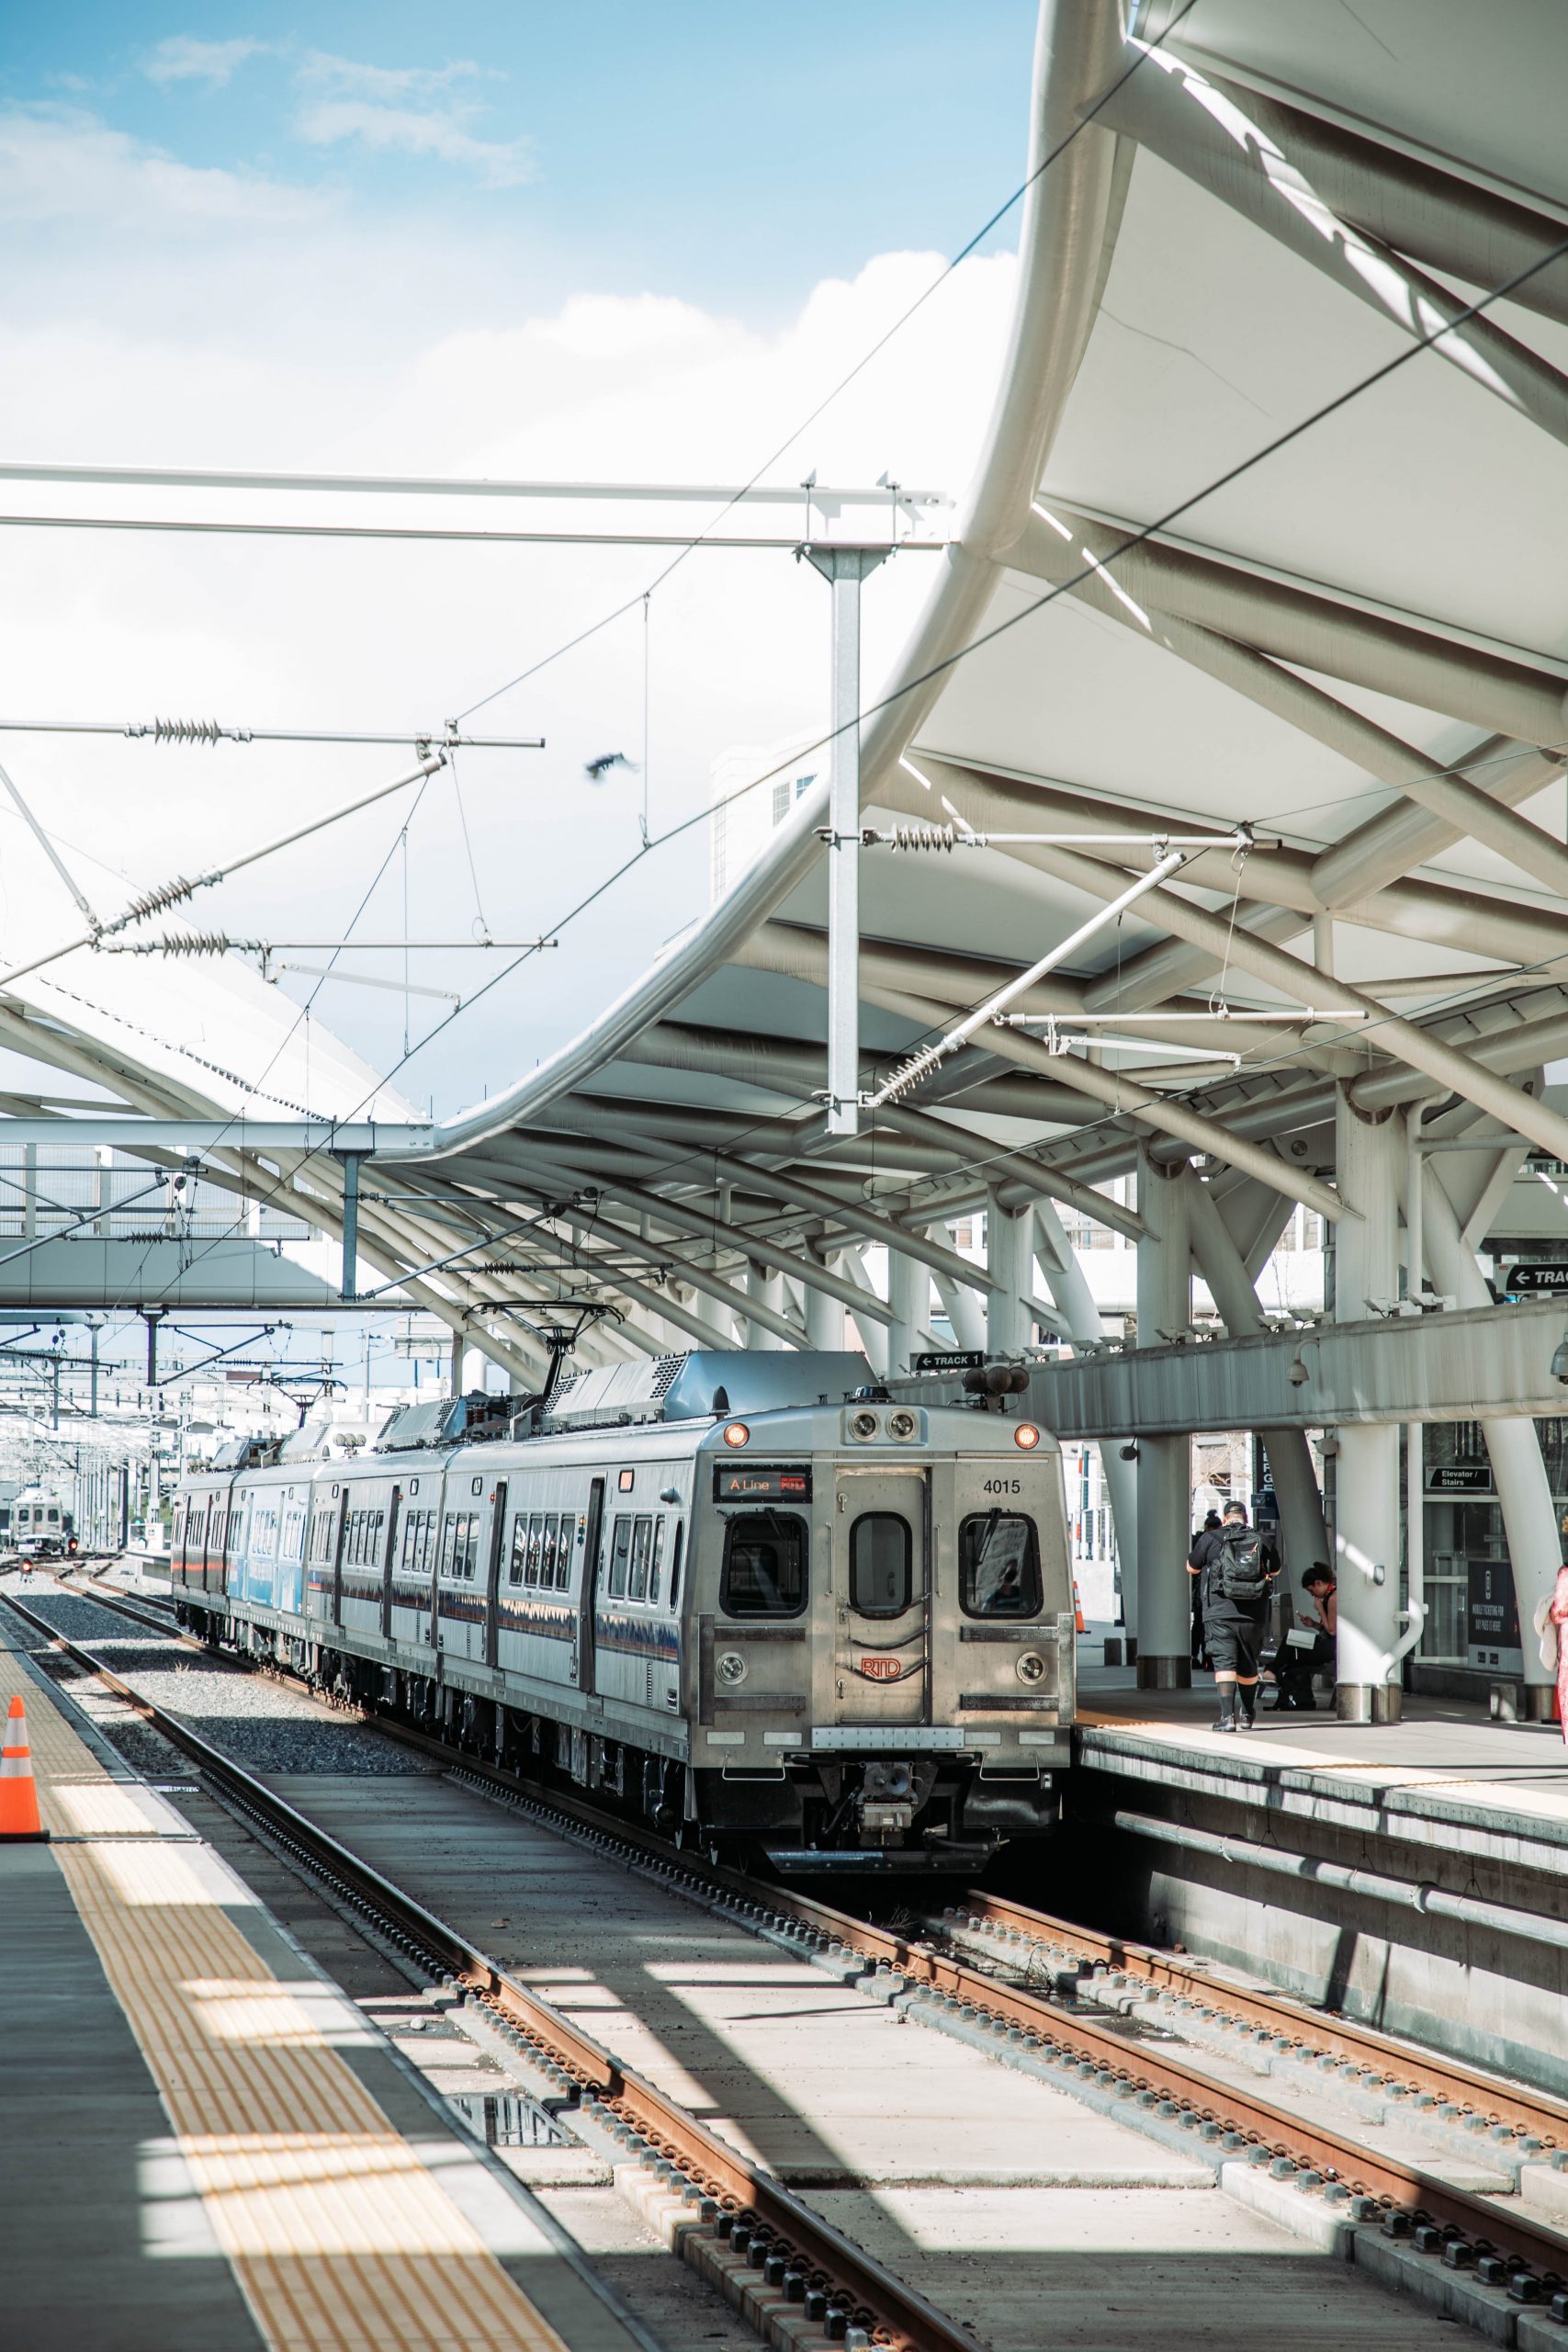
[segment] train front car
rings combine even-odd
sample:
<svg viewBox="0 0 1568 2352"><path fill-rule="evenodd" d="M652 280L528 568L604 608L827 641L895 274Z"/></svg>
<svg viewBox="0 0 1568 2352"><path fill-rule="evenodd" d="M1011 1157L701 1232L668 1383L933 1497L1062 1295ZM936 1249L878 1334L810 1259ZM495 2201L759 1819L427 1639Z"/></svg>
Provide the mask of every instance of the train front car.
<svg viewBox="0 0 1568 2352"><path fill-rule="evenodd" d="M1074 1620L1059 1449L1036 1425L1010 1413L898 1403L871 1390L837 1403L724 1415L698 1448L687 1687L691 1766L686 1804L713 1847L761 1849L783 1873L976 1871L1001 1842L1046 1837L1058 1820L1060 1776L1068 1765L1075 1692ZM761 1359L787 1379L788 1357Z"/></svg>

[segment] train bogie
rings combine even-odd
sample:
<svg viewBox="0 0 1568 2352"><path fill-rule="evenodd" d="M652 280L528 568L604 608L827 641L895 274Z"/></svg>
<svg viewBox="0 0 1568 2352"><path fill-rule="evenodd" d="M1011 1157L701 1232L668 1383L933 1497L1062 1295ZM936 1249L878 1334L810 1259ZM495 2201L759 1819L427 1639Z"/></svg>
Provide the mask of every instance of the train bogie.
<svg viewBox="0 0 1568 2352"><path fill-rule="evenodd" d="M898 1405L878 1392L846 1393L853 1358L734 1355L648 1368L655 1391L642 1419L626 1411L630 1367L578 1379L544 1434L400 1448L395 1421L376 1451L348 1463L254 1464L191 1483L178 1502L175 1581L187 1616L217 1635L299 1665L336 1695L400 1713L504 1764L554 1772L715 1850L762 1849L784 1871L973 1868L1003 1839L1044 1835L1055 1824L1074 1709L1074 1620L1058 1451L1046 1436L1006 1411ZM710 1409L692 1408L705 1379Z"/></svg>

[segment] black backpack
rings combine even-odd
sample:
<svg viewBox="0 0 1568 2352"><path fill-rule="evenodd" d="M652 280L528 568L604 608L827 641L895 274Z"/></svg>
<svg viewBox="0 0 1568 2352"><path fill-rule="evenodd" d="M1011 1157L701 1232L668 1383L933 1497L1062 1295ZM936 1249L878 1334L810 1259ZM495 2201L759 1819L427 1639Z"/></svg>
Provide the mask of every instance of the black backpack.
<svg viewBox="0 0 1568 2352"><path fill-rule="evenodd" d="M1245 1607L1263 1600L1268 1589L1263 1537L1256 1529L1242 1527L1224 1534L1218 1564L1220 1590L1225 1599Z"/></svg>

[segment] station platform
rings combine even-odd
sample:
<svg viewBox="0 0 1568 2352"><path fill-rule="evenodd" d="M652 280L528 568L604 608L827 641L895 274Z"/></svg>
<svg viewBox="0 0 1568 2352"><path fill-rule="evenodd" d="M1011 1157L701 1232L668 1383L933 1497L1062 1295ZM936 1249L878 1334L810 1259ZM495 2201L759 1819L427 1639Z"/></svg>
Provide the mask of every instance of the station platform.
<svg viewBox="0 0 1568 2352"><path fill-rule="evenodd" d="M1217 1699L1213 1676L1199 1671L1190 1690L1152 1691L1136 1689L1134 1668L1096 1665L1088 1640L1079 1645L1077 1759L1080 1765L1134 1783L1262 1806L1277 1817L1363 1830L1381 1842L1421 1847L1568 1880L1568 1751L1560 1724L1499 1724L1476 1702L1405 1693L1404 1720L1396 1725L1352 1725L1337 1721L1330 1701L1319 1700L1317 1712L1274 1713L1264 1701L1252 1731L1229 1735L1213 1730Z"/></svg>
<svg viewBox="0 0 1568 2352"><path fill-rule="evenodd" d="M0 2073L6 2083L6 2177L0 2184L0 2271L8 2338L43 2352L624 2352L635 2339L586 2289L497 2168L366 2016L308 1957L157 1787L132 1774L23 1647L0 1648L0 1714L18 1691L26 1704L47 1842L0 1845Z"/></svg>

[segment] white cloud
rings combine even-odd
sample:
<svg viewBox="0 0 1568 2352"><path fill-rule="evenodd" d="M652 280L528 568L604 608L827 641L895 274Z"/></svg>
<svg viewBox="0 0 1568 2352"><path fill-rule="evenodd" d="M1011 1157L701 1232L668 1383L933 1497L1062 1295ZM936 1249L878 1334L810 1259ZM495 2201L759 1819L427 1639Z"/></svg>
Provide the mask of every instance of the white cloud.
<svg viewBox="0 0 1568 2352"><path fill-rule="evenodd" d="M255 39L243 37L216 41L200 40L190 36L174 36L162 40L143 62L142 72L153 83L199 82L211 91L227 85L237 70L252 57L265 52L267 45Z"/></svg>
<svg viewBox="0 0 1568 2352"><path fill-rule="evenodd" d="M0 111L0 219L38 222L89 220L118 235L152 215L164 234L177 225L218 236L247 222L277 227L315 218L321 202L310 192L256 175L185 164L115 129L85 109L41 106Z"/></svg>
<svg viewBox="0 0 1568 2352"><path fill-rule="evenodd" d="M496 187L517 186L536 175L529 141L489 141L477 138L463 126L468 109L421 111L359 99L344 98L312 102L300 108L295 119L295 133L309 145L327 146L355 140L375 152L395 151L429 156L474 170L486 185Z"/></svg>
<svg viewBox="0 0 1568 2352"><path fill-rule="evenodd" d="M409 207L367 217L345 200L178 165L81 112L0 116L0 213L28 219L28 233L0 236L0 300L10 325L0 397L0 447L24 458L513 478L740 481L937 273L936 255L884 254L768 328L665 293L544 295L540 261L498 228ZM0 529L0 635L32 708L124 722L175 713L256 726L435 728L644 588L667 559L656 549L164 537ZM463 754L462 786L487 916L498 936L536 936L635 847L640 775L586 798L582 763L613 748L642 759L643 628L639 607L481 715L485 732L547 737L546 752ZM649 785L656 829L705 806L709 761L732 741L766 742L815 727L826 709L826 591L785 552L694 555L651 601ZM141 881L198 868L400 772L395 751L255 745L175 752L119 738L16 737L5 761L51 827ZM1013 262L969 261L780 464L777 479L914 480L964 491L1002 350ZM561 933L562 945L466 1014L407 1085L452 1110L515 1075L613 997L707 897L701 825ZM413 802L410 793L203 897L199 924L254 936L336 939ZM0 512L169 513L508 528L529 518L514 502L269 498L0 484ZM465 936L475 907L449 777L434 780L412 823L408 869L413 936ZM866 685L885 674L931 580L929 557L886 565L866 593ZM323 994L319 1017L383 1067L401 1049L400 1000L342 985ZM483 956L423 955L416 980L467 990L494 968ZM401 935L401 865L396 858L366 926ZM0 951L31 872L0 859ZM603 529L612 510L552 504L534 520ZM655 530L707 521L690 506L633 511ZM37 881L64 934L75 912L45 873Z"/></svg>
<svg viewBox="0 0 1568 2352"><path fill-rule="evenodd" d="M320 86L337 96L358 96L382 103L451 87L456 82L479 78L481 69L471 60L452 61L439 69L382 67L320 51L309 52L295 78L303 85Z"/></svg>

